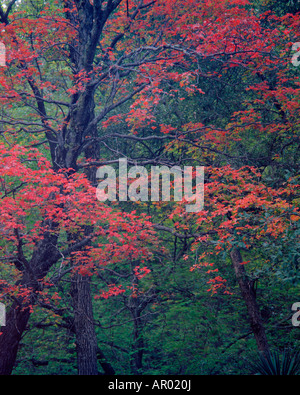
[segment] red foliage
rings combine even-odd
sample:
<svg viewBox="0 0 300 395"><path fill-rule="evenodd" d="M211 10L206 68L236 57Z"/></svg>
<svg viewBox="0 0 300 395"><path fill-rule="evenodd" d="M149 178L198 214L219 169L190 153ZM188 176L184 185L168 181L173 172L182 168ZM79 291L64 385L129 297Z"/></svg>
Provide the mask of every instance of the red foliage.
<svg viewBox="0 0 300 395"><path fill-rule="evenodd" d="M7 68L0 68L0 101L4 112L8 114L5 135L7 141L0 146L0 170L2 197L0 209L1 221L0 231L5 244L1 249L13 280L19 275L18 270L10 265L25 248L26 256L32 255L46 231L57 235L59 248L62 254L62 265L71 265L82 275L92 276L100 267L134 257L145 260L151 258L151 245L157 244L149 217L123 212L98 202L94 190L84 175L65 169L55 172L50 161L36 149L22 147L18 142L22 141L22 128L31 133L30 144L36 144L35 134L52 134L60 138L69 120L62 108L85 91L92 80L98 81L103 91L117 85L113 98L113 104L131 100L129 113L96 118L106 128L119 122L127 122L132 133L142 136L142 127L157 128L154 108L167 96L183 100L192 95L206 94L197 84L198 77L219 78L232 67L243 67L250 76L261 76L271 71L277 76L277 86L270 86L265 79L248 87L255 96L244 111L233 113L232 122L222 131L210 124L207 128L200 122L174 127L167 122L159 125L162 135L175 137L165 148L172 152L192 138L195 148L189 152L197 158L199 147L205 146L205 156L211 157L242 138L243 133L253 127L260 133L275 134L287 139L298 139L300 79L289 74L290 59L285 55L293 42L299 40L299 15L290 15L280 18L268 13L260 17L246 7L250 3L245 0L189 0L184 2L177 0L159 0L152 2L122 2L105 24L100 44L92 70L75 70L60 65L69 59L68 43L79 43L78 26L66 17L66 12L76 15L76 7L52 11L46 6L37 19L17 11L8 25L0 25L1 37L7 48ZM286 229L298 219L300 207L292 206L290 196L295 195L299 185L296 179L290 179L285 186L275 189L266 186L261 180L261 175L254 167L234 168L226 165L218 168L209 167L205 170L211 176L205 187L205 210L198 214L185 214L184 205L179 204L168 218L176 220L176 229L185 231L189 223L195 224L193 231L200 234L194 244L214 242L208 246L216 254L231 248L237 240L247 249L259 240L284 237ZM49 106L55 105L55 116L41 117L40 108L31 111L25 120L16 115L13 121L9 119L11 111L26 103L31 108L33 99L39 103L39 94ZM263 123L260 105L275 101L280 108L281 119ZM200 64L202 60L222 63L220 70L204 75ZM15 292L25 298L24 290L15 286L8 280L2 280L4 292ZM50 78L46 62L57 62L61 79ZM75 246L86 237L82 229L93 225L94 231L88 244L81 248ZM131 66L135 71L134 77L120 79L116 70L127 72ZM219 275L209 280L214 290L226 282ZM139 280L148 273L149 269L137 266L133 272ZM103 297L121 292L119 286L113 286ZM206 265L207 252L196 265ZM63 251L73 246L74 250L64 257ZM172 82L172 89L165 91L167 81ZM104 70L104 63L109 58L110 67ZM145 57L140 62L135 54L141 54ZM66 240L66 234L73 234L75 238ZM268 27L261 23L267 19Z"/></svg>

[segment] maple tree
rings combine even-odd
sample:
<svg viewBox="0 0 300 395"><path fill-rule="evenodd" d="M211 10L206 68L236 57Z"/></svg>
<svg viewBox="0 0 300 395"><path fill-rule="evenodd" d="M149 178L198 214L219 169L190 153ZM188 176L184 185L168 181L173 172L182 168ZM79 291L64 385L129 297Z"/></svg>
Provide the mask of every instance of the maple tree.
<svg viewBox="0 0 300 395"><path fill-rule="evenodd" d="M131 262L131 310L135 320L135 361L137 370L142 367L143 344L140 332L140 312L154 297L152 292L139 293L137 282L150 272L147 263L161 246L158 232L168 232L185 242L185 260L196 254L196 261L191 270L205 270L209 277L209 291L230 293L225 279L214 266L214 257L227 253L231 260L240 289L247 306L251 325L259 350L266 352L269 348L255 295L255 281L247 275L248 251L255 251L268 264L265 254L274 243L287 244L299 224L298 178L299 166L299 78L292 73L289 49L299 38L299 14L276 16L269 12L257 16L246 0L174 1L67 0L49 2L30 7L11 1L0 7L1 38L7 49L7 67L0 68L1 133L2 139L0 154L2 262L5 268L1 281L1 293L12 303L0 339L0 373L8 374L12 372L22 334L36 305L50 306L61 299L52 286L66 276L70 276L79 374L98 374L97 359L98 346L94 325L90 280L111 263ZM95 194L97 166L117 163L120 157L126 157L129 164L143 165L197 163L206 166L205 209L196 214L186 213L184 203L156 203L157 211L152 219L137 206L138 212L98 202ZM241 78L241 86L246 87L242 105L231 110L228 119L218 114L211 120L189 115L183 117L179 110L209 99L211 85L233 86L232 78ZM126 292L116 277L96 298L106 298ZM277 182L269 183L265 173L278 172ZM109 374L114 370L107 363L101 366ZM186 246L192 240L189 251Z"/></svg>

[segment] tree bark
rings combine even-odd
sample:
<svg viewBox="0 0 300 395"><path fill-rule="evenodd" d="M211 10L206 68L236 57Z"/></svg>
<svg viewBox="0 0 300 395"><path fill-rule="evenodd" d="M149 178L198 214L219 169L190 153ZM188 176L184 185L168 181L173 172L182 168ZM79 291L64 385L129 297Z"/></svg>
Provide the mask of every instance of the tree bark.
<svg viewBox="0 0 300 395"><path fill-rule="evenodd" d="M140 312L138 311L134 316L133 347L133 363L134 361L133 369L133 373L136 374L141 374L141 371L143 367L144 342L143 331L143 327L140 316Z"/></svg>
<svg viewBox="0 0 300 395"><path fill-rule="evenodd" d="M154 301L157 295L157 293L155 289L151 287L148 291L140 295L137 295L134 297L131 296L125 306L129 309L133 319L133 338L132 349L131 370L133 374L142 374L143 364L143 359L145 348L144 338L143 331L145 323L141 315L148 305Z"/></svg>
<svg viewBox="0 0 300 395"><path fill-rule="evenodd" d="M21 245L19 245L18 258L16 265L23 274L22 279L17 283L30 292L29 300L25 300L21 297L17 298L13 303L10 308L6 318L6 326L1 329L2 333L0 336L0 375L11 375L15 364L19 344L30 317L31 312L30 305L34 300L36 296L36 291L38 291L40 286L39 282L46 274L51 267L57 262L60 257L58 250L56 249L57 237L49 232L45 232L44 237L37 245L37 247L29 263L23 255ZM48 222L48 226L54 228Z"/></svg>
<svg viewBox="0 0 300 395"><path fill-rule="evenodd" d="M0 375L11 375L15 364L17 354L20 341L27 324L30 316L30 312L29 308L22 309L18 302L14 302L9 311L6 318L6 326L2 330L2 334L0 337Z"/></svg>
<svg viewBox="0 0 300 395"><path fill-rule="evenodd" d="M269 347L259 308L257 303L255 291L253 282L248 277L245 269L240 251L235 248L230 253L232 262L236 276L242 295L247 307L251 329L252 329L257 345L259 351L265 353L269 353Z"/></svg>
<svg viewBox="0 0 300 395"><path fill-rule="evenodd" d="M74 311L74 322L76 338L77 361L78 375L98 375L97 358L98 347L97 346L97 340L95 332L92 306L90 290L90 279L88 276L84 277L75 272L72 285L72 295Z"/></svg>

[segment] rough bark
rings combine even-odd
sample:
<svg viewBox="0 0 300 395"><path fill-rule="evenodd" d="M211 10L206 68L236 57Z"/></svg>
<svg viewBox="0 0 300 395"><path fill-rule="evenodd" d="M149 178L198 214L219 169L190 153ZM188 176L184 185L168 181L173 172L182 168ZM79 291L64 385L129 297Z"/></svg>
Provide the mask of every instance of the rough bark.
<svg viewBox="0 0 300 395"><path fill-rule="evenodd" d="M254 283L248 277L245 268L243 264L240 264L243 262L241 254L238 249L234 248L231 252L231 258L235 273L241 292L243 298L246 304L248 312L251 329L252 329L257 345L259 351L265 353L269 353L269 347L266 335L261 316L258 304L256 299L256 295L254 287Z"/></svg>
<svg viewBox="0 0 300 395"><path fill-rule="evenodd" d="M30 311L27 307L24 311L16 301L12 306L7 315L6 320L6 326L1 328L3 333L0 337L0 375L10 375L14 367L19 345L22 335L25 329L29 319L30 315Z"/></svg>
<svg viewBox="0 0 300 395"><path fill-rule="evenodd" d="M76 338L77 364L78 372L79 375L98 375L97 358L98 347L97 346L97 340L94 327L93 310L91 301L90 286L90 280L88 276L84 277L77 273L74 276L72 286L72 295L74 311L74 323Z"/></svg>

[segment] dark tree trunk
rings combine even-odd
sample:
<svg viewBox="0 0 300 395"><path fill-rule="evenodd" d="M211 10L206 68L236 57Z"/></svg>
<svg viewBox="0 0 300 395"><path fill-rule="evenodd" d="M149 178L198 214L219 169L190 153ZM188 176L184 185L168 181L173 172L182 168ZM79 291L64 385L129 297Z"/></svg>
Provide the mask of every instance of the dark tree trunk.
<svg viewBox="0 0 300 395"><path fill-rule="evenodd" d="M147 306L155 300L157 296L157 292L154 288L150 288L148 291L140 295L134 297L130 297L126 305L130 312L132 316L133 320L133 338L132 349L131 370L133 374L142 374L143 366L143 358L145 350L145 346L144 335L143 333L145 324L145 320L142 316L142 312L147 308Z"/></svg>
<svg viewBox="0 0 300 395"><path fill-rule="evenodd" d="M42 279L48 271L59 259L60 255L56 247L57 237L47 232L44 235L44 239L39 242L35 251L29 263L22 254L21 244L19 245L18 260L16 267L24 273L19 283L23 288L30 290L30 299L24 301L21 297L14 301L10 308L6 318L6 326L1 328L2 333L0 336L0 375L9 375L11 374L15 364L19 344L31 314L30 304L34 302L35 294L39 289L39 279ZM47 225L51 228L52 224Z"/></svg>
<svg viewBox="0 0 300 395"><path fill-rule="evenodd" d="M78 371L78 375L98 375L97 358L98 347L97 346L97 340L95 332L92 306L90 290L90 279L88 276L84 277L77 273L73 276L72 291L72 295L74 311L74 322L76 338L77 361Z"/></svg>
<svg viewBox="0 0 300 395"><path fill-rule="evenodd" d="M269 352L269 347L259 308L258 303L257 305L256 295L253 282L248 277L244 265L240 263L243 262L241 254L238 249L234 248L231 253L231 258L234 269L236 276L242 295L247 307L249 318L251 328L255 337L258 349L260 352L267 353Z"/></svg>
<svg viewBox="0 0 300 395"><path fill-rule="evenodd" d="M134 361L133 369L133 373L136 374L141 374L141 370L143 367L144 342L143 331L143 325L141 321L140 315L139 311L134 317L133 345L133 363Z"/></svg>
<svg viewBox="0 0 300 395"><path fill-rule="evenodd" d="M115 371L111 365L106 358L104 354L101 349L98 348L98 359L99 363L100 363L105 375L114 375L115 373Z"/></svg>
<svg viewBox="0 0 300 395"><path fill-rule="evenodd" d="M74 312L74 318L72 330L75 334L76 338L77 364L78 375L99 375L98 371L97 362L98 360L105 374L110 375L114 375L115 371L99 347L97 347L97 340L94 323L92 302L92 298L90 290L90 279L88 276L84 277L77 273L73 277L72 290L71 290Z"/></svg>
<svg viewBox="0 0 300 395"><path fill-rule="evenodd" d="M20 341L29 319L30 315L30 310L27 308L22 310L17 302L14 302L9 311L6 318L6 326L2 328L2 332L4 332L0 337L0 375L10 375L15 365L16 358Z"/></svg>

